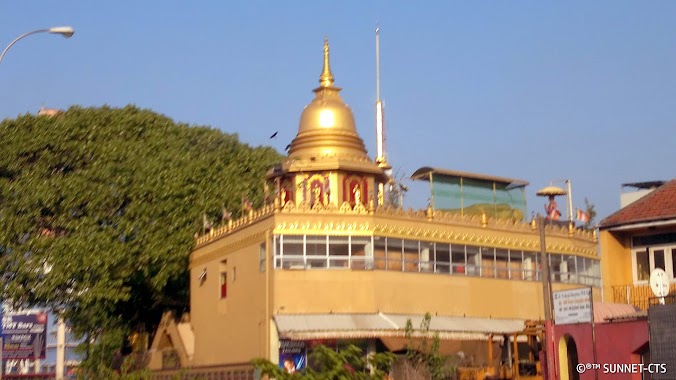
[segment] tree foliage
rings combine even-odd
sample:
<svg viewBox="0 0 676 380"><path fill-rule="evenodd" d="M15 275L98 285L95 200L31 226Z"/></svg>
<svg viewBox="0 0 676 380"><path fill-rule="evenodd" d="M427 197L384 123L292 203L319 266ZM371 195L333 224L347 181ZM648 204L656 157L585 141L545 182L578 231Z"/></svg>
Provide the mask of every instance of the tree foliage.
<svg viewBox="0 0 676 380"><path fill-rule="evenodd" d="M261 204L263 195L261 180L267 167L282 158L273 148L250 146L240 143L237 136L209 128L176 123L167 117L131 106L120 109L74 107L54 117L26 115L0 122L0 272L2 276L1 296L16 306L48 306L61 312L77 332L93 338L110 329L153 331L163 311L169 309L181 311L188 307L188 262L194 234L202 229L204 214L211 221L219 220L224 208L239 215L242 196L246 196L256 204Z"/></svg>
<svg viewBox="0 0 676 380"><path fill-rule="evenodd" d="M367 357L359 347L351 345L339 350L335 350L322 345L318 345L313 347L310 357L313 366L309 366L302 372L288 373L275 364L265 359L254 359L252 362L257 370L263 375L280 380L304 379L309 380L341 380L345 379L364 380L381 380L386 378L396 358L393 354L388 352L371 354Z"/></svg>
<svg viewBox="0 0 676 380"><path fill-rule="evenodd" d="M585 205L585 211L589 216L589 220L584 224L584 228L587 229L591 229L595 228L595 219L597 215L597 211L595 209L595 205L592 203L585 197L584 201Z"/></svg>
<svg viewBox="0 0 676 380"><path fill-rule="evenodd" d="M417 332L414 328L410 319L407 320L406 331L406 336L409 341L406 348L406 360L413 368L425 374L425 378L429 378L433 380L441 380L453 378L454 374L454 368L449 365L449 357L440 353L440 338L437 332L430 338L431 313L426 313ZM416 333L421 337L416 344L413 338Z"/></svg>

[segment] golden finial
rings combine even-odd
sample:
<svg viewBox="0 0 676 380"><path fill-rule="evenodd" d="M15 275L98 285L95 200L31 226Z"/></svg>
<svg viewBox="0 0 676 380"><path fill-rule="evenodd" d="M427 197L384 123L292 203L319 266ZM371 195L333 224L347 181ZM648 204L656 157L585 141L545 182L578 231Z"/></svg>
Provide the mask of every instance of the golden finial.
<svg viewBox="0 0 676 380"><path fill-rule="evenodd" d="M329 58L329 48L328 37L325 36L324 41L324 61L323 70L320 76L320 87L328 88L329 87L333 87L334 82L334 78L332 74L330 69Z"/></svg>

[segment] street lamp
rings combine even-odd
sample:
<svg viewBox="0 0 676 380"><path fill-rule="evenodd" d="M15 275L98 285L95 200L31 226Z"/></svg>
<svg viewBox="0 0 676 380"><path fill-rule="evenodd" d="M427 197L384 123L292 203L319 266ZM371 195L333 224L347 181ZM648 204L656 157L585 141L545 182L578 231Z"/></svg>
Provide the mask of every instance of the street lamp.
<svg viewBox="0 0 676 380"><path fill-rule="evenodd" d="M58 27L54 27L46 29L40 29L28 32L21 35L12 41L4 50L0 56L0 62L1 62L8 50L17 42L23 38L30 35L39 33L43 33L60 34L66 38L70 38L74 33L74 29L70 26L60 26Z"/></svg>

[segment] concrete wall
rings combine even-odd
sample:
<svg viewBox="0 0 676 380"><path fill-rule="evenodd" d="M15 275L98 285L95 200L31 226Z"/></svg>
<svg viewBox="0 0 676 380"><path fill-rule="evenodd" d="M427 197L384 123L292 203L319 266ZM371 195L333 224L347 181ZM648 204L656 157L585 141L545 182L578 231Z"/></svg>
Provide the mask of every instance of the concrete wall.
<svg viewBox="0 0 676 380"><path fill-rule="evenodd" d="M268 318L266 311L266 276L270 269L268 259L265 272L261 272L259 256L262 243L265 248L266 234L266 222L234 234L197 250L193 254L190 271L191 301L191 320L195 334L195 351L192 366L198 366L249 362L253 358L267 356ZM220 292L220 274L224 269L227 274L227 298L221 299ZM202 282L199 277L206 268L206 279ZM227 260L227 264L222 261Z"/></svg>
<svg viewBox="0 0 676 380"><path fill-rule="evenodd" d="M455 316L532 319L543 319L542 282L493 279L459 276L445 276L437 274L382 271L334 270L279 270L274 273L275 296L273 306L273 313L291 314L296 313L378 313L423 314L427 312L440 315ZM554 284L554 291L578 287L579 285Z"/></svg>
<svg viewBox="0 0 676 380"><path fill-rule="evenodd" d="M593 350L592 325L587 323L564 325L557 325L554 329L554 347L556 360L557 378L561 380L569 380L565 371L561 372L562 355L561 351L564 346L560 343L564 336L570 336L575 342L578 355L578 364L599 364L598 379L619 380L641 380L640 374L634 373L617 373L617 367L604 367L604 365L629 364L640 364L640 351L648 345L648 325L647 320L632 321L595 324L596 354ZM590 379L595 379L595 371L590 369L579 375L581 380Z"/></svg>
<svg viewBox="0 0 676 380"><path fill-rule="evenodd" d="M573 378L566 369L565 361L570 359L565 351L566 344L562 340L569 338L573 341L577 350L577 363L572 363L572 374L576 373L576 364L581 363L597 363L594 359L592 332L592 328L590 323L578 323L580 324L556 325L554 328L553 348L555 353L555 361L554 365L557 377L557 379L566 380ZM579 376L579 380L593 380L595 377L593 370L583 372Z"/></svg>
<svg viewBox="0 0 676 380"><path fill-rule="evenodd" d="M621 322L596 325L596 333L597 363L602 364L608 363L619 364L637 364L641 362L640 357L640 352L648 343L649 339L648 320ZM634 379L638 380L642 377L638 374L604 373L603 370L599 372L599 379Z"/></svg>
<svg viewBox="0 0 676 380"><path fill-rule="evenodd" d="M599 242L601 258L602 279L603 283L604 302L618 302L614 299L613 290L613 286L621 286L633 284L633 275L632 262L629 239L622 235L617 235L610 232L602 230L599 235Z"/></svg>

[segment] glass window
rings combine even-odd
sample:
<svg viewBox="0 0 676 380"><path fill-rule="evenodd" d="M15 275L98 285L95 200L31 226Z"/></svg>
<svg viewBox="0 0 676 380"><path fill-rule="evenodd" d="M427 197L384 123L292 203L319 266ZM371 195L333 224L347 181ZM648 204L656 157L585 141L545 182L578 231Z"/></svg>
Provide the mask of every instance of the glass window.
<svg viewBox="0 0 676 380"><path fill-rule="evenodd" d="M510 263L509 268L510 272L509 274L509 278L514 279L523 279L523 274L522 270L523 264L523 251L519 250L509 250L509 261Z"/></svg>
<svg viewBox="0 0 676 380"><path fill-rule="evenodd" d="M281 241L282 246L280 254L283 256L302 256L304 251L303 241L304 237L302 236L283 235Z"/></svg>
<svg viewBox="0 0 676 380"><path fill-rule="evenodd" d="M265 245L264 243L259 245L259 271L261 272L265 272L266 268L266 252Z"/></svg>
<svg viewBox="0 0 676 380"><path fill-rule="evenodd" d="M304 269L306 265L304 255L304 236L288 235L282 235L280 238L280 243L281 267L287 269Z"/></svg>
<svg viewBox="0 0 676 380"><path fill-rule="evenodd" d="M419 259L420 249L420 242L416 240L404 240L403 251L403 260L404 270L408 272L419 272L419 265L420 257Z"/></svg>
<svg viewBox="0 0 676 380"><path fill-rule="evenodd" d="M510 264L509 259L509 254L508 250L499 248L495 250L495 255L496 277L499 278L506 279L510 278L509 273L509 268Z"/></svg>
<svg viewBox="0 0 676 380"><path fill-rule="evenodd" d="M647 250L635 251L636 263L636 281L648 281L650 274L650 267L648 251Z"/></svg>
<svg viewBox="0 0 676 380"><path fill-rule="evenodd" d="M387 270L387 264L388 266L387 257L387 237L380 237L376 236L373 240L374 269Z"/></svg>
<svg viewBox="0 0 676 380"><path fill-rule="evenodd" d="M403 263L403 257L402 253L403 249L403 240L394 238L387 238L387 270L396 271L403 271L402 261Z"/></svg>
<svg viewBox="0 0 676 380"><path fill-rule="evenodd" d="M451 253L452 273L465 274L466 260L465 245L461 244L451 244Z"/></svg>
<svg viewBox="0 0 676 380"><path fill-rule="evenodd" d="M658 249L660 250L655 250L653 251L654 261L654 265L652 269L661 268L661 269L666 270L665 261L665 257L664 253L665 253L664 249Z"/></svg>
<svg viewBox="0 0 676 380"><path fill-rule="evenodd" d="M451 258L449 248L449 244L437 243L435 244L436 254L435 259L436 267L435 271L438 273L451 273Z"/></svg>
<svg viewBox="0 0 676 380"><path fill-rule="evenodd" d="M334 268L349 268L349 262L350 246L349 237L345 236L328 236L328 243L329 267Z"/></svg>
<svg viewBox="0 0 676 380"><path fill-rule="evenodd" d="M274 244L273 242L274 258L274 265L275 269L277 268L281 268L282 266L281 249L281 241L280 236L275 235L273 238Z"/></svg>
<svg viewBox="0 0 676 380"><path fill-rule="evenodd" d="M372 237L350 237L350 247L351 263L350 265L352 269L373 269L374 265L374 253L373 246L371 242Z"/></svg>
<svg viewBox="0 0 676 380"><path fill-rule="evenodd" d="M523 259L522 263L523 273L523 280L538 280L538 257L536 253L532 252L523 252Z"/></svg>
<svg viewBox="0 0 676 380"><path fill-rule="evenodd" d="M476 276L480 275L481 258L480 251L480 247L466 245L466 258L467 262L466 269L466 275Z"/></svg>
<svg viewBox="0 0 676 380"><path fill-rule="evenodd" d="M554 254L549 254L550 265L551 273L552 278L551 276L552 281L557 282L562 282L562 276L561 267L562 259L560 255Z"/></svg>
<svg viewBox="0 0 676 380"><path fill-rule="evenodd" d="M327 251L328 253L328 236L306 236L305 250L307 266L310 268L326 268L328 264Z"/></svg>
<svg viewBox="0 0 676 380"><path fill-rule="evenodd" d="M561 269L560 267L561 277L561 281L564 282L577 283L576 270L576 261L574 256L564 255L566 256L562 256Z"/></svg>
<svg viewBox="0 0 676 380"><path fill-rule="evenodd" d="M227 272L221 272L220 277L220 298L224 300L227 296Z"/></svg>
<svg viewBox="0 0 676 380"><path fill-rule="evenodd" d="M495 277L495 249L493 248L481 247L481 273L480 271L482 277Z"/></svg>
<svg viewBox="0 0 676 380"><path fill-rule="evenodd" d="M434 270L434 244L426 242L420 242L419 267L420 272L430 272Z"/></svg>

